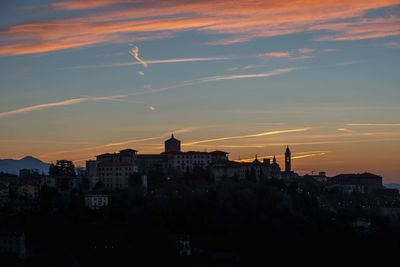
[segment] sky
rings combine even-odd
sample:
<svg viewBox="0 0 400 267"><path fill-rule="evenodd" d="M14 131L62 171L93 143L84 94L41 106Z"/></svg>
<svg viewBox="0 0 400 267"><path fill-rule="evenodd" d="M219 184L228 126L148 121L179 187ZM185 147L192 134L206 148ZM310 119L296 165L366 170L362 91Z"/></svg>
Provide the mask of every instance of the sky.
<svg viewBox="0 0 400 267"><path fill-rule="evenodd" d="M230 152L230 160L246 160L276 156L283 166L283 154L288 144L292 150L294 170L301 174L324 171L331 176L341 173L371 172L384 176L384 182L400 182L400 88L400 0L259 0L212 0L196 1L174 0L105 0L17 1L2 0L0 7L0 158L21 158L29 154L48 162L64 159L72 160L83 167L86 160L105 152L116 152L125 148L133 148L142 153L158 153L163 151L163 142L173 132L182 142L184 150L212 151L217 149Z"/></svg>

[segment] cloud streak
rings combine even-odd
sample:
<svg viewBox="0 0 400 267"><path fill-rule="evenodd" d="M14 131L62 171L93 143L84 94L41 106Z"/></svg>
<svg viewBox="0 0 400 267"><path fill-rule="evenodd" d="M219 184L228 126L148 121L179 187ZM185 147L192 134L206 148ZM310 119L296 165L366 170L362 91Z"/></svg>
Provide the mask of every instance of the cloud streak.
<svg viewBox="0 0 400 267"><path fill-rule="evenodd" d="M232 58L230 57L192 57L190 58L180 58L164 59L146 60L147 64L157 64L176 63L185 63L196 62L211 61L228 60ZM136 62L121 62L117 63L106 64L94 65L88 65L72 67L75 68L101 68L118 67L122 67L135 65L139 65L142 63Z"/></svg>
<svg viewBox="0 0 400 267"><path fill-rule="evenodd" d="M24 113L28 113L36 111L41 110L57 107L67 106L74 105L86 102L103 101L120 101L123 97L127 96L125 95L116 95L114 96L92 97L84 97L69 99L61 101L49 103L34 105L16 109L8 111L0 112L0 118L19 114Z"/></svg>
<svg viewBox="0 0 400 267"><path fill-rule="evenodd" d="M259 137L268 136L282 134L293 133L304 132L309 130L312 128L297 128L299 129L279 130L271 131L254 134L246 135L235 136L223 137L211 139L202 140L185 143L183 145L185 146L196 145L204 143L208 143L212 142L223 141L238 139L241 139Z"/></svg>
<svg viewBox="0 0 400 267"><path fill-rule="evenodd" d="M248 79L253 78L263 78L275 76L286 73L292 72L292 71L300 69L301 68L280 68L268 72L260 73L246 74L228 75L212 76L203 78L198 81L201 82L210 82L226 80Z"/></svg>
<svg viewBox="0 0 400 267"><path fill-rule="evenodd" d="M359 126L364 127L362 126L371 127L396 127L400 126L400 123L350 123L345 125L350 126Z"/></svg>
<svg viewBox="0 0 400 267"><path fill-rule="evenodd" d="M129 51L129 52L139 63L143 65L143 67L147 68L148 67L148 63L140 58L139 55L139 48L136 46Z"/></svg>
<svg viewBox="0 0 400 267"><path fill-rule="evenodd" d="M352 0L322 1L317 0L303 1L292 0L280 1L271 0L257 1L239 0L233 5L230 1L222 0L185 1L178 0L162 1L144 1L140 0L130 1L125 0L84 1L73 0L54 3L50 5L54 12L60 14L59 18L45 19L40 21L20 23L6 27L0 32L0 36L3 41L0 46L0 56L44 53L110 43L137 42L169 37L183 31L195 31L216 36L209 44L222 45L249 41L259 38L266 38L306 32L314 32L322 34L316 39L322 41L337 41L360 40L400 35L400 18L396 16L387 16L385 12L376 12L371 15L371 11L384 10L400 6L400 0L370 0L366 1ZM72 10L88 10L91 12L69 12ZM69 11L68 17L64 16L64 11Z"/></svg>
<svg viewBox="0 0 400 267"><path fill-rule="evenodd" d="M302 152L292 153L292 160L301 159L310 157L323 156L330 152L331 151L304 151L306 152ZM253 158L244 158L246 159L234 160L237 162L251 162L255 159ZM265 159L270 159L275 155L265 155L264 156L260 156L256 157L260 160ZM281 158L284 156L278 155L280 156L276 156L276 158Z"/></svg>

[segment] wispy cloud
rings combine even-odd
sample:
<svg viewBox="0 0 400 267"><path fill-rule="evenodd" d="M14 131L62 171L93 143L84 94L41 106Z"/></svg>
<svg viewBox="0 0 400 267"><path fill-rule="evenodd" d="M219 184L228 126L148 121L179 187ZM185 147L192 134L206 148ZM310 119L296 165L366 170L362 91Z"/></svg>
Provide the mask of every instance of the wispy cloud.
<svg viewBox="0 0 400 267"><path fill-rule="evenodd" d="M118 4L125 3L134 2L131 0L68 0L66 1L62 1L50 4L51 7L55 9L66 10L76 10L93 9L110 6Z"/></svg>
<svg viewBox="0 0 400 267"><path fill-rule="evenodd" d="M247 66L239 67L234 67L227 69L230 71L246 70L254 69L255 68L266 67L266 65L245 65Z"/></svg>
<svg viewBox="0 0 400 267"><path fill-rule="evenodd" d="M315 49L311 48L301 48L298 50L300 54L309 54L315 51Z"/></svg>
<svg viewBox="0 0 400 267"><path fill-rule="evenodd" d="M136 60L146 68L148 67L148 63L146 61L142 60L140 56L139 55L139 48L136 46L133 47L135 48L132 48L129 52Z"/></svg>
<svg viewBox="0 0 400 267"><path fill-rule="evenodd" d="M400 48L400 42L398 42L392 41L394 42L390 42L384 43L384 46L390 48Z"/></svg>
<svg viewBox="0 0 400 267"><path fill-rule="evenodd" d="M227 60L232 58L230 57L192 57L188 58L180 58L164 59L146 60L147 64L157 64L176 63L184 63L197 62L208 61L212 61ZM103 68L118 67L122 67L136 65L142 64L138 62L118 62L116 63L107 64L89 65L76 66L72 68Z"/></svg>
<svg viewBox="0 0 400 267"><path fill-rule="evenodd" d="M313 53L317 51L316 49L312 48L299 48L299 49L287 51L276 51L261 53L257 55L260 57L279 60L277 59L308 59L313 57Z"/></svg>
<svg viewBox="0 0 400 267"><path fill-rule="evenodd" d="M345 125L350 126L359 126L376 127L396 127L400 126L400 123L350 123Z"/></svg>
<svg viewBox="0 0 400 267"><path fill-rule="evenodd" d="M324 48L326 49L321 49L321 52L326 53L336 52L337 50L338 49L330 48Z"/></svg>
<svg viewBox="0 0 400 267"><path fill-rule="evenodd" d="M296 155L292 157L292 160L301 159L310 157L323 156L327 154L329 152L325 151L327 152L312 153L301 155L297 155L296 157Z"/></svg>
<svg viewBox="0 0 400 267"><path fill-rule="evenodd" d="M299 129L279 130L271 131L254 134L247 135L233 136L223 137L211 139L202 140L185 143L183 145L187 146L213 142L230 140L250 138L267 136L274 135L291 133L304 132L309 130L312 128L297 128Z"/></svg>
<svg viewBox="0 0 400 267"><path fill-rule="evenodd" d="M258 55L264 57L281 58L286 58L291 57L292 54L290 52L284 51L286 52L268 52L260 54Z"/></svg>
<svg viewBox="0 0 400 267"><path fill-rule="evenodd" d="M111 143L104 145L104 147L109 147L120 146L135 143L141 142L154 140L158 140L166 137L170 135L172 133L170 132L166 132L162 134L157 136L146 138L138 139L134 139ZM174 134L190 132L194 130L196 128L194 127L187 127L189 128L185 128L173 130Z"/></svg>
<svg viewBox="0 0 400 267"><path fill-rule="evenodd" d="M292 158L293 160L311 157L322 156L323 156L330 152L331 151L304 151L306 152L302 152L292 153ZM265 159L271 159L271 158L276 155L262 155L264 156L260 156L256 157L260 160ZM254 156L253 158L248 158L236 160L234 161L238 162L251 162L254 160ZM284 156L279 155L275 157L277 158L281 158Z"/></svg>
<svg viewBox="0 0 400 267"><path fill-rule="evenodd" d="M263 78L275 76L286 73L294 71L299 69L301 68L294 67L292 68L281 68L277 69L267 72L260 73L246 74L228 75L212 76L203 78L198 81L200 82L209 82L227 80L245 79L256 78Z"/></svg>
<svg viewBox="0 0 400 267"><path fill-rule="evenodd" d="M143 142L158 140L160 140L169 136L170 136L171 132L165 132L155 136L125 140L93 146L81 148L51 152L39 155L40 158L51 158L58 155L69 155L69 158L74 155L80 157L84 155L89 156L84 160L91 158L96 154L92 153L101 153L108 152L112 149L117 149L123 147L127 147L128 145L140 143L142 145ZM188 127L186 128L173 129L173 133L184 133L193 131L201 127ZM145 144L148 146L153 144ZM155 145L159 147L159 144Z"/></svg>
<svg viewBox="0 0 400 267"><path fill-rule="evenodd" d="M84 97L69 99L61 101L49 103L34 105L7 111L0 112L0 118L23 113L27 113L35 111L47 109L57 107L74 105L86 102L101 101L119 101L124 97L127 95L114 95L114 96L92 97Z"/></svg>
<svg viewBox="0 0 400 267"><path fill-rule="evenodd" d="M355 131L345 128L338 128L337 131L345 132L349 133L353 133Z"/></svg>
<svg viewBox="0 0 400 267"><path fill-rule="evenodd" d="M323 35L317 38L316 40L321 41L347 41L362 40L386 37L391 36L400 36L400 18L395 16L391 17L365 18L359 18L355 20L344 22L335 22L322 24L310 27L313 30L326 30L334 32L333 34Z"/></svg>
<svg viewBox="0 0 400 267"><path fill-rule="evenodd" d="M21 23L4 28L0 34L3 42L0 46L0 55L17 55L43 53L109 43L117 43L133 41L138 42L151 39L164 38L179 32L191 30L214 35L217 39L209 43L223 45L248 41L260 38L265 38L313 31L325 34L318 40L359 40L400 35L399 22L398 16L388 17L382 11L371 15L371 11L399 6L399 0L373 0L365 1L353 0L319 1L315 0L307 1L290 0L286 1L257 1L239 0L233 5L230 1L222 0L182 1L178 0L162 1L126 1L122 0L86 1L71 0L58 2L50 5L54 12L62 12L66 10L81 10L90 9L90 12L76 12L68 17L64 16L55 19Z"/></svg>

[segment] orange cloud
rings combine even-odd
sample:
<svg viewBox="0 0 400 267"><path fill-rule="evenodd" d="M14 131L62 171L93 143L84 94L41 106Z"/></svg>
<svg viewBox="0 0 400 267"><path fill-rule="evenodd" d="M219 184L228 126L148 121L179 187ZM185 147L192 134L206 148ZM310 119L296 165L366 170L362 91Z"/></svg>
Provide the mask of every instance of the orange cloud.
<svg viewBox="0 0 400 267"><path fill-rule="evenodd" d="M308 0L304 1L290 0L283 1L267 0L237 0L234 5L229 1L221 0L187 1L174 0L166 1L90 0L68 0L54 3L50 5L55 11L90 9L90 13L79 13L69 18L63 18L44 21L23 23L4 28L0 34L3 41L0 47L0 55L17 55L43 53L106 43L139 41L166 37L180 31L194 30L218 36L211 44L227 44L250 41L257 38L264 38L311 31L325 31L324 35L316 40L334 41L359 40L400 35L399 17L381 17L363 18L368 12L382 8L388 8L400 5L400 0L367 0L363 1L355 0ZM113 5L112 9L100 8Z"/></svg>

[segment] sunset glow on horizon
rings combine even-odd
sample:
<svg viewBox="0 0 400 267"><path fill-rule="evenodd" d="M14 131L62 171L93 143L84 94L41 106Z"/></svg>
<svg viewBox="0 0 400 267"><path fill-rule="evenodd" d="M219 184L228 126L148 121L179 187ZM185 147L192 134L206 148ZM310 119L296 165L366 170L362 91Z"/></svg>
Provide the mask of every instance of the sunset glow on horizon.
<svg viewBox="0 0 400 267"><path fill-rule="evenodd" d="M46 162L54 162L59 159L73 160L80 167L98 154L131 148L143 153L161 153L164 148L163 142L173 133L182 143L183 150L205 151L220 150L227 151L231 160L244 161L276 157L282 167L286 146L290 146L293 156L293 169L300 174L325 171L329 177L341 173L371 172L383 176L385 183L400 182L400 89L400 0L273 1L267 0L228 1L222 0L185 1L131 0L81 0L39 1L28 0L19 2L5 1L0 2L0 105L0 159L34 156Z"/></svg>

